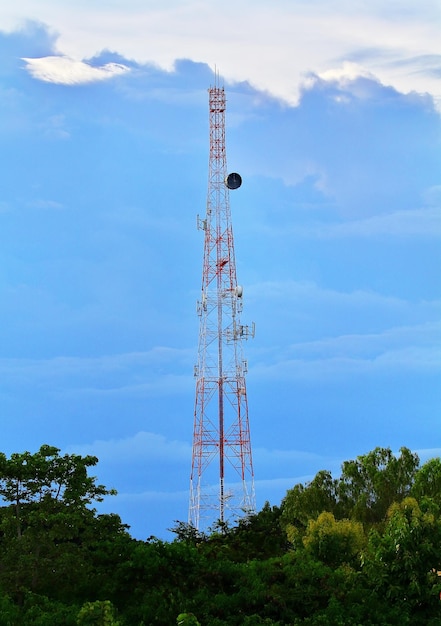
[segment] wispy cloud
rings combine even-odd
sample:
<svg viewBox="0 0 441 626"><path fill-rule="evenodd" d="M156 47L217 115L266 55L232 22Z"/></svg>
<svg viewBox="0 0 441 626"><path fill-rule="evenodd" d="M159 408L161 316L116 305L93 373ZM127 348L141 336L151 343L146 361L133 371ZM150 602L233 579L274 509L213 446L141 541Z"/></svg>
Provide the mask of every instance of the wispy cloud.
<svg viewBox="0 0 441 626"><path fill-rule="evenodd" d="M297 358L282 359L272 364L258 364L250 369L250 375L258 379L285 381L342 380L352 379L361 375L366 376L371 374L380 375L394 375L400 372L405 373L420 371L435 373L441 371L441 361L439 349L423 349L411 347L401 350L389 351L371 358L356 356L343 356L337 357L332 355L308 360Z"/></svg>
<svg viewBox="0 0 441 626"><path fill-rule="evenodd" d="M51 200L47 199L47 200L40 199L32 201L26 203L26 206L32 209L53 210L60 210L64 208L62 203L55 200Z"/></svg>
<svg viewBox="0 0 441 626"><path fill-rule="evenodd" d="M0 358L0 371L5 386L17 388L35 384L49 393L99 395L107 396L116 395L125 395L178 394L192 386L192 373L190 364L194 355L191 351L162 347L157 347L148 352L129 353L94 357L57 357L45 359L13 358Z"/></svg>
<svg viewBox="0 0 441 626"><path fill-rule="evenodd" d="M189 462L191 455L191 447L188 441L169 440L164 435L151 432L141 431L132 436L119 439L97 440L89 444L73 445L69 446L68 450L83 455L96 455L102 463L110 463L122 466L142 462L150 464L160 461L171 463Z"/></svg>
<svg viewBox="0 0 441 626"><path fill-rule="evenodd" d="M129 503L133 506L148 505L146 504L160 506L166 503L170 503L183 502L188 505L189 494L189 490L180 491L166 490L162 491L158 490L145 490L147 491L129 492L118 492L117 499L122 503Z"/></svg>
<svg viewBox="0 0 441 626"><path fill-rule="evenodd" d="M130 70L127 66L115 63L108 63L101 67L94 67L83 61L79 61L68 57L58 56L49 56L41 58L23 58L26 64L26 68L33 77L41 81L63 85L76 85L85 84L98 81L108 80Z"/></svg>
<svg viewBox="0 0 441 626"><path fill-rule="evenodd" d="M360 219L354 219L328 223L323 220L317 220L312 217L308 220L301 214L296 217L303 217L302 221L288 223L281 226L273 223L254 227L266 232L268 236L277 237L296 237L315 239L374 239L393 238L397 240L404 239L410 240L415 239L437 239L441 237L441 205L436 205L412 209L387 212ZM357 213L356 206L353 213Z"/></svg>
<svg viewBox="0 0 441 626"><path fill-rule="evenodd" d="M360 237L365 238L369 237L388 236L404 238L437 238L441 237L441 208L436 206L418 209L399 211L374 216L359 220L350 221L329 225L321 225L314 229L310 229L308 233L327 238Z"/></svg>
<svg viewBox="0 0 441 626"><path fill-rule="evenodd" d="M370 356L374 355L386 347L394 349L409 343L417 343L421 346L432 347L434 337L441 333L441 322L434 322L416 326L396 327L377 333L358 334L329 337L316 341L294 344L289 348L299 354L317 355L325 352L340 355L349 353Z"/></svg>
<svg viewBox="0 0 441 626"><path fill-rule="evenodd" d="M246 296L254 299L270 301L278 300L285 303L296 301L298 306L312 303L316 305L336 308L342 306L348 309L358 308L382 310L384 313L389 310L413 313L417 312L426 314L439 315L440 304L439 300L414 302L398 297L377 292L373 290L361 289L346 291L328 288L312 281L281 280L277 281L273 280L255 283L247 288Z"/></svg>
<svg viewBox="0 0 441 626"><path fill-rule="evenodd" d="M419 449L413 450L414 453L415 451L418 455L422 464L434 458L440 458L441 456L441 448L421 448L423 449Z"/></svg>
<svg viewBox="0 0 441 626"><path fill-rule="evenodd" d="M310 342L300 342L283 349L262 351L254 356L256 363L250 370L250 375L259 379L269 377L281 380L305 380L348 377L363 375L379 374L387 376L398 373L419 372L434 373L441 370L441 351L438 339L441 335L441 324L436 321L419 325L390 328L378 333L371 333L333 336Z"/></svg>

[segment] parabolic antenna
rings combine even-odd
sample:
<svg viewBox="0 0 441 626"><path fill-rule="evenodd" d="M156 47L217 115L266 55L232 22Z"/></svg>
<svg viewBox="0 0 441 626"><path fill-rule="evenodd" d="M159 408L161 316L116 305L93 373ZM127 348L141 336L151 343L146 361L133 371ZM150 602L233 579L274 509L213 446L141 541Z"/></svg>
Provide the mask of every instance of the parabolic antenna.
<svg viewBox="0 0 441 626"><path fill-rule="evenodd" d="M242 180L241 176L237 173L231 173L225 178L225 183L228 188L232 190L237 189L241 186L242 182Z"/></svg>

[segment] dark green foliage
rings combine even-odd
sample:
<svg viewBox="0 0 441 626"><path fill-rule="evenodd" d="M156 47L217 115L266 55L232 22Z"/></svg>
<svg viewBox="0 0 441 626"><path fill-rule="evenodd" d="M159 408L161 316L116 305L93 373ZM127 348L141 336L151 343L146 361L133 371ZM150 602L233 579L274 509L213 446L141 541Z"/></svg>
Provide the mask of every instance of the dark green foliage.
<svg viewBox="0 0 441 626"><path fill-rule="evenodd" d="M9 596L0 593L0 626L15 626L18 620L19 613L19 609Z"/></svg>
<svg viewBox="0 0 441 626"><path fill-rule="evenodd" d="M263 559L278 555L284 554L288 548L288 543L286 535L280 523L281 513L281 509L266 502L260 512L239 521L237 526L231 530L229 537L229 542L230 548L235 554L235 559L245 561L251 559Z"/></svg>
<svg viewBox="0 0 441 626"><path fill-rule="evenodd" d="M0 626L53 626L59 624L65 626L77 626L76 619L78 611L78 607L73 604L67 604L58 602L31 592L25 592L24 597L23 604L20 608L10 603L10 601L6 604L0 600Z"/></svg>
<svg viewBox="0 0 441 626"><path fill-rule="evenodd" d="M0 509L0 626L80 626L90 624L117 626L169 626L177 623L207 626L315 626L433 626L441 624L441 495L441 460L435 459L418 468L418 458L404 447L396 458L390 450L380 448L343 464L341 477L337 478L322 470L308 485L297 485L289 491L280 508L266 503L260 512L243 519L234 527L218 523L207 533L201 533L184 522L176 522L174 542L164 542L153 537L146 541L133 540L117 515L97 515L92 504L111 492L87 474L97 461L96 457L60 456L57 448L44 446L35 454L0 455L0 492L5 503Z"/></svg>
<svg viewBox="0 0 441 626"><path fill-rule="evenodd" d="M97 464L97 457L72 455L60 456L57 448L45 445L35 454L28 453L14 454L8 460L4 454L0 454L0 494L8 505L0 509L0 584L18 604L23 605L26 592L47 596L60 602L80 602L89 594L91 567L90 552L96 550L97 541L101 547L108 534L114 539L125 532L118 516L99 516L88 506L93 502L102 500L104 496L113 493L101 485L97 485L94 477L88 476L88 468Z"/></svg>
<svg viewBox="0 0 441 626"><path fill-rule="evenodd" d="M282 522L285 527L289 524L299 527L305 527L310 519L315 519L321 512L326 511L337 514L338 490L338 481L332 478L331 472L322 470L318 472L314 479L306 485L300 484L295 485L287 494L282 504Z"/></svg>

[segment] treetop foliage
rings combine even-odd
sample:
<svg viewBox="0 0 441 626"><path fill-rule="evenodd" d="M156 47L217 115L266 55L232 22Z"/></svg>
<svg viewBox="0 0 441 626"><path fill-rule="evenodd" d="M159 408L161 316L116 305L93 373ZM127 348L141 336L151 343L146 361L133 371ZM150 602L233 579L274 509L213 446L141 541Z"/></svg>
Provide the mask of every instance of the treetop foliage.
<svg viewBox="0 0 441 626"><path fill-rule="evenodd" d="M290 525L306 527L309 519L315 519L323 510L332 513L336 519L351 519L367 525L377 524L383 521L391 504L396 501L400 501L410 494L417 485L425 482L421 476L416 484L416 478L419 472L419 456L404 447L400 449L400 456L395 456L390 449L377 448L365 455L361 455L354 460L343 462L340 478L333 478L329 471L321 470L310 483L295 485L287 494L282 504L282 521L286 527ZM435 480L426 472L426 480ZM426 489L423 483L420 488Z"/></svg>
<svg viewBox="0 0 441 626"><path fill-rule="evenodd" d="M215 524L209 532L201 533L185 522L175 522L175 540L166 542L151 536L144 541L132 539L117 515L98 515L93 505L114 492L101 485L87 473L98 463L96 456L61 455L59 449L45 444L37 453L0 454L0 585L0 626L142 626L178 624L208 626L302 626L441 626L441 459L435 458L420 466L418 456L403 447L397 456L388 449L378 448L343 464L341 475L336 478L323 469L308 484L299 484L290 489L279 507L266 502L261 511L238 521L236 525Z"/></svg>
<svg viewBox="0 0 441 626"><path fill-rule="evenodd" d="M112 490L108 490L102 485L96 485L96 477L89 477L87 472L89 467L95 466L98 462L98 458L94 456L83 456L72 454L67 454L60 456L58 448L47 445L42 445L37 453L32 454L28 452L15 453L8 459L4 453L0 453L0 495L4 501L15 504L37 502L41 502L45 500L59 501L69 505L87 505L94 501L102 501L104 496L116 493Z"/></svg>

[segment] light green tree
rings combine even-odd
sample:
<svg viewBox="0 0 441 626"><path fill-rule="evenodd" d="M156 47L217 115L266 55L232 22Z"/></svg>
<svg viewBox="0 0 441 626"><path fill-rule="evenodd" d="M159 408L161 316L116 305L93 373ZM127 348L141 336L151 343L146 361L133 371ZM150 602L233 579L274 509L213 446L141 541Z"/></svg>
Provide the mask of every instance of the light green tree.
<svg viewBox="0 0 441 626"><path fill-rule="evenodd" d="M120 622L115 619L115 609L110 601L106 600L107 601L102 601L88 602L83 605L78 614L77 621L78 626L120 626Z"/></svg>
<svg viewBox="0 0 441 626"><path fill-rule="evenodd" d="M318 516L317 520L309 520L306 532L303 538L303 544L308 552L314 557L329 565L335 567L344 563L351 564L359 562L359 556L362 549L366 543L366 538L364 533L362 524L358 522L349 520L336 520L333 514L328 512L323 512Z"/></svg>
<svg viewBox="0 0 441 626"><path fill-rule="evenodd" d="M200 626L200 624L196 617L193 613L183 613L179 614L176 621L178 626Z"/></svg>

